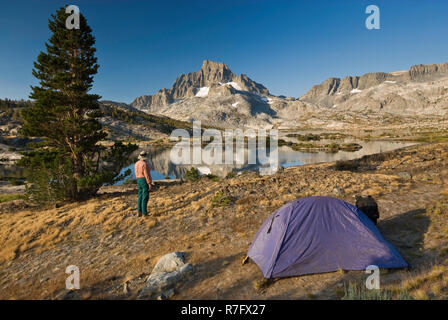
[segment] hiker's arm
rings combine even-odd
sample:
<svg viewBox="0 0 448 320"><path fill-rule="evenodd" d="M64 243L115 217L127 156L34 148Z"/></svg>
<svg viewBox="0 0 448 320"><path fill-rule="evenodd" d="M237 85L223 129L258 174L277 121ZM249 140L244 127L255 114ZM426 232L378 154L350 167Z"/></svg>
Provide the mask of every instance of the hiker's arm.
<svg viewBox="0 0 448 320"><path fill-rule="evenodd" d="M150 172L150 168L149 164L145 164L147 165L144 168L144 175L149 186L150 184L151 186L152 180L151 174Z"/></svg>

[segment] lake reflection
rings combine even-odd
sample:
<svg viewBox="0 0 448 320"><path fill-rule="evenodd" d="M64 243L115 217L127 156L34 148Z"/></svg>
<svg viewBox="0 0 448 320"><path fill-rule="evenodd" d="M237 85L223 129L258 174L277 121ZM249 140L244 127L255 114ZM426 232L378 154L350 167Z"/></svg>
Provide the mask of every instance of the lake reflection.
<svg viewBox="0 0 448 320"><path fill-rule="evenodd" d="M301 165L335 161L340 160L349 160L359 158L366 155L385 152L416 144L411 142L379 141L357 141L363 148L355 152L341 151L334 153L330 153L321 151L317 152L309 152L293 151L290 147L284 146L278 148L279 164L284 167L300 166ZM201 172L205 174L210 173L224 178L228 173L234 171L236 172L246 170L256 170L261 166L257 164L231 165L221 164L223 165L175 165L170 160L170 153L171 149L162 149L146 148L138 151L132 156L136 157L141 150L146 150L148 153L148 160L152 169L151 173L154 180L159 180L167 178L173 179L184 178L186 170L192 167L196 167ZM122 170L131 169L133 178L133 163L132 165Z"/></svg>

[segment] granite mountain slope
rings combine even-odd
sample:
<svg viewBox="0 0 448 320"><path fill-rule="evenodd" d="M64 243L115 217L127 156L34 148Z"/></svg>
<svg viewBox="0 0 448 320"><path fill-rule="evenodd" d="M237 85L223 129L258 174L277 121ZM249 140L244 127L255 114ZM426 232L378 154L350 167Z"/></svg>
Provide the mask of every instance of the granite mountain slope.
<svg viewBox="0 0 448 320"><path fill-rule="evenodd" d="M157 114L184 121L200 120L210 125L225 127L255 127L259 128L309 126L324 125L339 126L361 113L372 119L396 118L407 117L412 120L420 117L448 115L448 64L416 65L405 71L368 73L361 76L348 76L344 78L329 78L319 85L314 85L304 96L297 98L271 95L267 88L244 75L235 75L225 64L206 60L199 71L181 75L175 81L171 89L163 89L155 94L138 97L131 103L132 107L148 113Z"/></svg>

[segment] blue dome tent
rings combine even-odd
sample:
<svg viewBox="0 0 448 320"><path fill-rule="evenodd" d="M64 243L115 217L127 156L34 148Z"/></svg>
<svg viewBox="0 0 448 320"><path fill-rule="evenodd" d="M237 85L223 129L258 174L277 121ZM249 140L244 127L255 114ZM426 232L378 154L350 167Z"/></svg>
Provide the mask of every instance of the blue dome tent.
<svg viewBox="0 0 448 320"><path fill-rule="evenodd" d="M361 211L353 205L342 200L329 197L307 197L290 202L273 213L263 224L257 233L249 249L248 255L260 268L265 278L275 278L336 271L340 269L345 270L365 270L368 265L375 265L381 268L404 268L409 266L395 248L385 239L372 221Z"/></svg>

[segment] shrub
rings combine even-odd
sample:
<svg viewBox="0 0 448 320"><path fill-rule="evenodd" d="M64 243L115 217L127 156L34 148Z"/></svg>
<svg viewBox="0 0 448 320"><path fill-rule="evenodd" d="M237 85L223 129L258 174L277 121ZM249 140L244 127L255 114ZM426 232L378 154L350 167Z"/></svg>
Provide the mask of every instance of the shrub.
<svg viewBox="0 0 448 320"><path fill-rule="evenodd" d="M320 141L321 139L320 135L312 134L313 133L309 133L304 135L298 134L288 134L287 137L292 137L297 139L300 141Z"/></svg>
<svg viewBox="0 0 448 320"><path fill-rule="evenodd" d="M136 184L137 182L137 180L133 178L128 178L122 183L126 185Z"/></svg>
<svg viewBox="0 0 448 320"><path fill-rule="evenodd" d="M340 160L338 161L337 161L334 167L335 170L340 171L355 171L358 169L358 165L357 163L353 161L348 161Z"/></svg>
<svg viewBox="0 0 448 320"><path fill-rule="evenodd" d="M192 182L196 181L200 179L200 177L199 173L197 169L193 167L190 168L190 169L186 171L185 176L186 180L190 182Z"/></svg>
<svg viewBox="0 0 448 320"><path fill-rule="evenodd" d="M64 199L71 198L76 187L76 182L73 177L71 163L67 157L66 159L56 152L44 150L30 152L17 163L20 166L26 167L27 173L27 178L30 183L26 188L26 194L29 199L39 204L55 202Z"/></svg>
<svg viewBox="0 0 448 320"><path fill-rule="evenodd" d="M11 185L16 186L23 185L24 183L25 182L21 179L17 178L7 178L5 179L7 182L8 180Z"/></svg>
<svg viewBox="0 0 448 320"><path fill-rule="evenodd" d="M121 170L128 161L128 155L137 147L134 145L123 145L120 143L115 143L114 147L107 149L103 149L96 162L92 161L87 161L82 175L77 175L73 167L72 159L61 152L57 150L43 149L39 149L28 152L18 161L18 165L25 168L27 179L29 183L26 188L26 194L29 199L39 204L45 204L63 201L70 201L89 198L95 194L102 185L107 184L112 184L123 179L131 173L130 169L120 175Z"/></svg>
<svg viewBox="0 0 448 320"><path fill-rule="evenodd" d="M263 279L253 280L253 286L255 290L256 290L260 293L264 292L267 288L275 282L275 279L269 279L261 278Z"/></svg>
<svg viewBox="0 0 448 320"><path fill-rule="evenodd" d="M363 148L362 147L362 146L356 143L347 143L339 146L340 151L341 150L348 151L357 151Z"/></svg>
<svg viewBox="0 0 448 320"><path fill-rule="evenodd" d="M339 144L332 142L334 143L332 143L325 145L326 150L327 149L334 150L339 150L340 146Z"/></svg>
<svg viewBox="0 0 448 320"><path fill-rule="evenodd" d="M237 176L236 172L232 171L230 172L226 175L226 179L231 179L236 177Z"/></svg>
<svg viewBox="0 0 448 320"><path fill-rule="evenodd" d="M223 207L229 205L231 201L230 197L228 197L222 190L220 191L219 191L213 196L212 201L212 207Z"/></svg>
<svg viewBox="0 0 448 320"><path fill-rule="evenodd" d="M293 144L294 143L290 141L286 141L282 139L278 139L278 147L283 146L292 146ZM267 140L267 144L266 147L270 147L270 140Z"/></svg>
<svg viewBox="0 0 448 320"><path fill-rule="evenodd" d="M207 178L211 180L216 182L220 180L221 179L217 176L212 174L209 174L205 176L207 177Z"/></svg>
<svg viewBox="0 0 448 320"><path fill-rule="evenodd" d="M16 200L21 199L25 199L25 195L21 194L3 194L5 195L0 195L0 203Z"/></svg>

